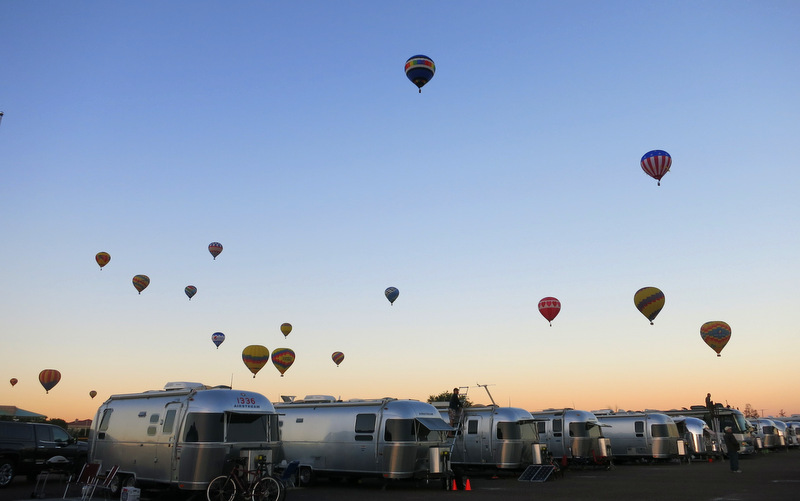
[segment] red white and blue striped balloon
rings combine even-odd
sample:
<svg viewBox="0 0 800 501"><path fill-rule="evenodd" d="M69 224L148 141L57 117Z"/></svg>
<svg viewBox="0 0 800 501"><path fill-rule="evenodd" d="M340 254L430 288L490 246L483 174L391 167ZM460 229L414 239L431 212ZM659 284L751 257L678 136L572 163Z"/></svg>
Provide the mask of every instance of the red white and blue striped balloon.
<svg viewBox="0 0 800 501"><path fill-rule="evenodd" d="M660 187L660 180L670 169L672 161L671 156L666 151L660 150L653 150L646 153L642 158L640 164L645 173L657 180Z"/></svg>

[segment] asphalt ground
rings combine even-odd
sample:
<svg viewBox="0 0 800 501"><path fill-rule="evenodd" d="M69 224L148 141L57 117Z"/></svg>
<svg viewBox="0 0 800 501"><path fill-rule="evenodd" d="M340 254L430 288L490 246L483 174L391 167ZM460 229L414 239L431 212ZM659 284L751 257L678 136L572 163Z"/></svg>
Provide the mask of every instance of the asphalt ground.
<svg viewBox="0 0 800 501"><path fill-rule="evenodd" d="M569 469L560 477L543 482L520 482L518 473L495 476L488 474L473 474L469 476L471 490L447 491L442 489L439 481L424 482L396 481L385 483L376 479L334 482L323 480L309 487L288 489L286 501L350 501L354 499L365 499L385 501L408 500L430 501L456 497L475 501L498 500L506 501L540 499L549 501L572 500L627 500L670 501L677 500L751 501L800 499L800 449L764 454L740 460L741 473L731 473L727 461L654 464L630 464L616 465L609 469ZM19 477L9 486L0 490L0 501L16 501L30 498L35 484ZM161 501L187 499L174 493L143 492L142 501ZM48 500L62 499L63 481L53 480L45 491ZM193 498L197 500L206 499L203 495ZM101 493L94 499L104 499Z"/></svg>

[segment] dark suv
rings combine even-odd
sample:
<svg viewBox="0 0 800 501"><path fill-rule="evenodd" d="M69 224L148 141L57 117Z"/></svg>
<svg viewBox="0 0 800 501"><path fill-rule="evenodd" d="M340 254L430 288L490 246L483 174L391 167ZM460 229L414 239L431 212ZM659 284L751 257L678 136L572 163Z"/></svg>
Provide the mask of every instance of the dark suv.
<svg viewBox="0 0 800 501"><path fill-rule="evenodd" d="M63 428L50 424L4 421L0 421L0 487L4 487L10 483L15 475L23 474L33 478L46 467L46 461L55 456L62 456L69 460L71 464L69 469L78 471L86 461L88 449L88 445L84 442L78 442L66 432Z"/></svg>

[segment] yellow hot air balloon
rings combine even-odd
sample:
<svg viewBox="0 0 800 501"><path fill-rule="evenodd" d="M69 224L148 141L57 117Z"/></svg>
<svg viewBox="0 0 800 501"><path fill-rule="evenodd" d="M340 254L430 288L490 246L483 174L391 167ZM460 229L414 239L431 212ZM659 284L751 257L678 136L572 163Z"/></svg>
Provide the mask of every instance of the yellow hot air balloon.
<svg viewBox="0 0 800 501"><path fill-rule="evenodd" d="M269 349L261 345L249 345L242 351L242 358L244 363L253 374L253 378L270 359L270 353Z"/></svg>
<svg viewBox="0 0 800 501"><path fill-rule="evenodd" d="M100 267L101 271L102 270L104 266L108 264L109 261L110 263L111 258L110 254L106 252L101 252L97 253L95 258L97 263Z"/></svg>
<svg viewBox="0 0 800 501"><path fill-rule="evenodd" d="M292 325L289 323L283 323L280 327L280 329L284 336L287 337L292 330Z"/></svg>
<svg viewBox="0 0 800 501"><path fill-rule="evenodd" d="M665 297L662 291L655 287L645 287L638 290L634 296L634 301L637 308L644 316L650 320L650 325L663 308L665 303Z"/></svg>
<svg viewBox="0 0 800 501"><path fill-rule="evenodd" d="M285 372L291 367L295 360L295 355L294 351L288 348L277 348L272 353L272 361L277 370L281 373L281 377L283 377Z"/></svg>

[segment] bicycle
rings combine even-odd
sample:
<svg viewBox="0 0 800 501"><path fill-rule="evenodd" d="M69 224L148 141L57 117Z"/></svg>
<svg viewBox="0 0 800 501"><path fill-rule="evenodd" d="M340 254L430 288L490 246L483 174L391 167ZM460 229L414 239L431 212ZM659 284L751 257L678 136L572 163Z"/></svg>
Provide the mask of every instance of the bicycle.
<svg viewBox="0 0 800 501"><path fill-rule="evenodd" d="M222 475L215 478L210 482L207 488L207 501L232 501L239 499L258 501L279 501L283 498L284 488L280 480L266 473L266 461L260 455L257 459L255 470L247 470L244 466L248 459L243 457L232 460L234 466L227 475Z"/></svg>

